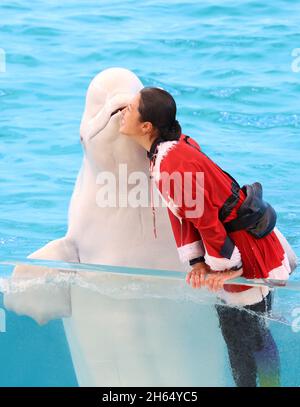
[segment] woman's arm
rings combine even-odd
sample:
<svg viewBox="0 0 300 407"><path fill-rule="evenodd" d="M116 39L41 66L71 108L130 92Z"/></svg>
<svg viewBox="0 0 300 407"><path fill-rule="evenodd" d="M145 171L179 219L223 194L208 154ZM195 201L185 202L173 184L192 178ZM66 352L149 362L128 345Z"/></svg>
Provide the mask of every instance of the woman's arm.
<svg viewBox="0 0 300 407"><path fill-rule="evenodd" d="M178 217L168 208L168 213L172 229L178 252L181 262L187 262L191 265L204 260L204 256L205 252L203 244L202 239L198 231L192 223Z"/></svg>
<svg viewBox="0 0 300 407"><path fill-rule="evenodd" d="M240 268L242 264L240 252L228 235L222 223L219 219L219 208L214 203L211 190L212 191L218 187L215 185L209 185L209 181L210 177L205 177L205 173L199 162L188 162L185 160L176 166L176 171L180 172L181 178L176 177L176 182L170 183L167 193L164 190L162 182L159 185L160 191L167 201L171 223L178 248L182 248L181 253L181 258L186 260L185 254L190 250L192 251L193 244L197 247L197 241L201 242L202 250L198 249L197 253L193 253L194 257L204 256L206 263L212 271L219 271L234 268ZM162 161L161 170L171 175L167 159ZM192 260L192 256L188 256L188 260ZM198 176L199 173L203 175L202 178ZM189 172L190 178L185 175Z"/></svg>

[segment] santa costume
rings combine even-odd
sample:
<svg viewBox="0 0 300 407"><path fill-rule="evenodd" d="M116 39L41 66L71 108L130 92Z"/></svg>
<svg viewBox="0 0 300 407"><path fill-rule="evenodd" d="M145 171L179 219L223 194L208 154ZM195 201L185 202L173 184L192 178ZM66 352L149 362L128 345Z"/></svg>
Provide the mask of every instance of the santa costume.
<svg viewBox="0 0 300 407"><path fill-rule="evenodd" d="M283 280L288 279L291 270L287 255L279 238L280 233L276 228L272 228L264 237L258 238L244 229L228 231L230 222L237 219L239 209L246 198L245 190L239 187L235 180L208 157L203 152L197 142L183 133L178 140L166 141L159 138L152 143L151 148L147 155L150 160L150 175L167 207L170 220L180 259L183 263L187 262L192 265L203 260L214 271L221 271L227 269L236 270L242 268L242 276L248 279L261 279L269 278ZM269 291L268 287L256 287L226 284L223 289L218 292L218 296L228 304L239 305L249 305L257 303L266 297ZM197 216L193 207L187 206L184 193L189 190L193 199L197 196L198 189L201 193L202 208ZM173 173L179 174L175 181L164 184L165 175L172 177ZM180 180L180 192L176 189ZM189 174L190 178L184 175Z"/></svg>

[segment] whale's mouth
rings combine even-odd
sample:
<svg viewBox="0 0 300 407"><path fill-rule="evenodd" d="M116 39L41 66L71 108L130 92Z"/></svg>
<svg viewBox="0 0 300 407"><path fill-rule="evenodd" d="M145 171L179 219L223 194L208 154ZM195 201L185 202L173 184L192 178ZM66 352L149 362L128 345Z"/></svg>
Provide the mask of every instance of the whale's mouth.
<svg viewBox="0 0 300 407"><path fill-rule="evenodd" d="M102 105L101 110L87 121L84 125L82 131L86 133L86 140L92 140L109 125L111 119L114 123L116 120L111 118L115 117L120 118L121 115L119 113L125 109L130 102L134 96L133 94L121 93L115 95L108 100Z"/></svg>
<svg viewBox="0 0 300 407"><path fill-rule="evenodd" d="M122 111L126 106L123 106L117 109L111 113L110 118L117 114L117 113Z"/></svg>
<svg viewBox="0 0 300 407"><path fill-rule="evenodd" d="M95 132L90 137L89 135L89 140L91 140L97 136L100 132L104 130L105 127L109 124L110 120L125 108L126 108L126 105L121 105L123 106L119 107L112 112L108 118L107 122Z"/></svg>

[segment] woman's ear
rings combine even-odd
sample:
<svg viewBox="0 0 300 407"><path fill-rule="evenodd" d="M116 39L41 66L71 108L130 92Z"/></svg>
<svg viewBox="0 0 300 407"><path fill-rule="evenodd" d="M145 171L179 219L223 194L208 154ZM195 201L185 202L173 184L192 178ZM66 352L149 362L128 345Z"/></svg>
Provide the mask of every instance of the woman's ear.
<svg viewBox="0 0 300 407"><path fill-rule="evenodd" d="M143 133L149 135L151 135L153 133L154 129L154 127L151 122L146 122L148 121L144 122L143 121L142 127Z"/></svg>

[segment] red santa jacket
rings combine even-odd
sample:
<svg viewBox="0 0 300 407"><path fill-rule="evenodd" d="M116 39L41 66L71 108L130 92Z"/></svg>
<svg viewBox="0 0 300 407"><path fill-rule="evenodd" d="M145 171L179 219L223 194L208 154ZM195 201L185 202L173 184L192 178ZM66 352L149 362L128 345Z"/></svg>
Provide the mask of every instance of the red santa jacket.
<svg viewBox="0 0 300 407"><path fill-rule="evenodd" d="M149 153L151 176L168 208L168 212L180 259L183 262L190 261L202 255L212 270L219 271L227 269L243 267L243 277L248 278L267 278L272 270L278 270L283 265L284 251L274 231L263 238L257 239L244 230L227 233L223 224L219 219L219 212L225 202L232 193L232 178L200 150L199 144L190 137L188 142L197 148L194 148L185 141L186 136L182 134L179 140L170 141L154 142ZM245 199L245 193L240 189L239 194L239 200L233 210L223 222L227 222L237 217L237 210ZM229 292L240 292L250 289L250 286L230 285L225 285L224 289Z"/></svg>

